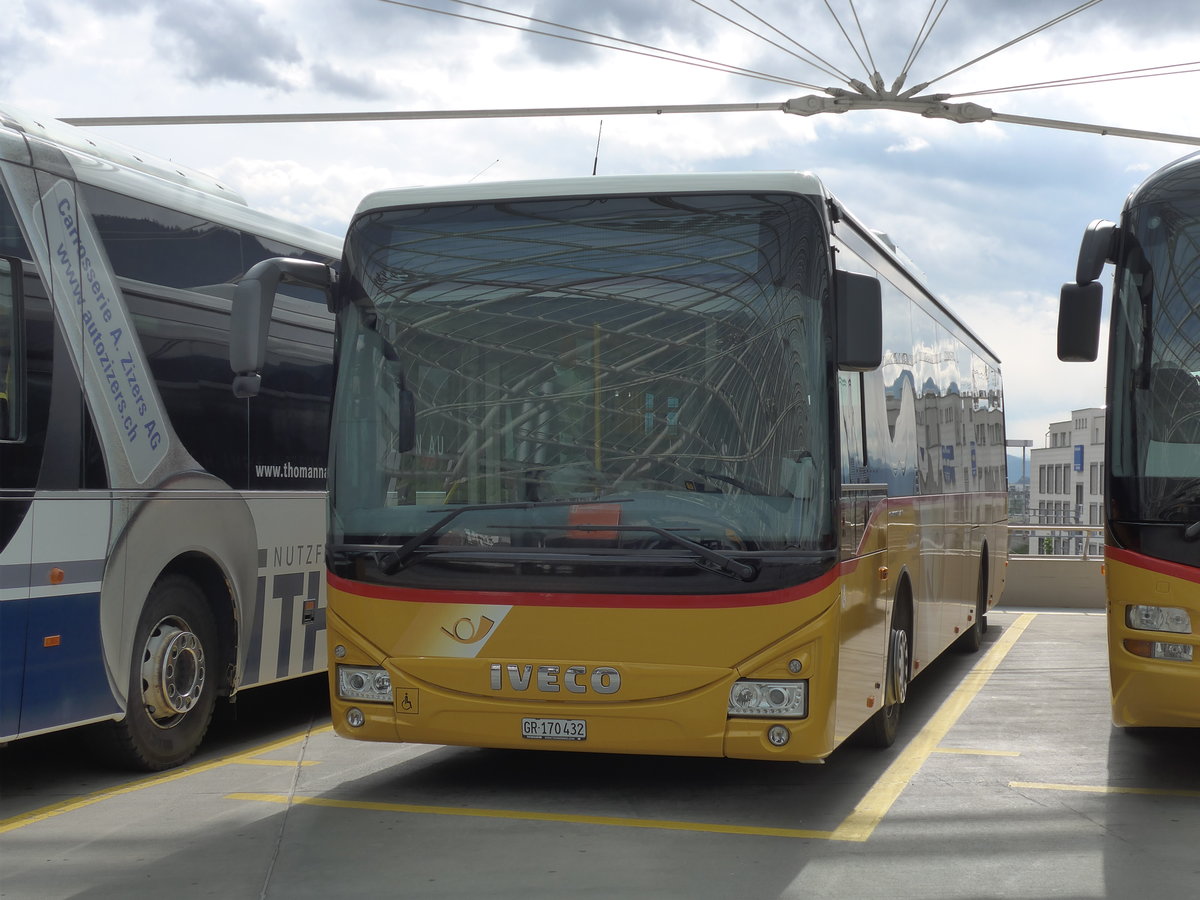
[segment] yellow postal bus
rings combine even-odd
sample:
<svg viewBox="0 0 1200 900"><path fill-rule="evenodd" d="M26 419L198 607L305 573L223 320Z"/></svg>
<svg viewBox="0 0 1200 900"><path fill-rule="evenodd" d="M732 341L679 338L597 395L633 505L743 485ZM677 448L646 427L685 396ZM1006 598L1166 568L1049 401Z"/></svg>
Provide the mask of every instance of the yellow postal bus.
<svg viewBox="0 0 1200 900"><path fill-rule="evenodd" d="M1200 155L1191 155L1153 174L1127 198L1119 225L1099 219L1091 224L1082 243L1076 282L1064 285L1059 326L1059 356L1069 361L1096 359L1103 292L1097 280L1106 261L1116 263L1109 342L1105 454L1106 568L1109 650L1113 721L1120 726L1200 726L1200 659L1196 656L1200 627Z"/></svg>
<svg viewBox="0 0 1200 900"><path fill-rule="evenodd" d="M956 641L976 649L1004 580L1006 498L1003 404L998 360L929 291L889 240L862 227L810 174L749 174L591 178L390 191L366 197L349 227L342 273L330 294L337 321L327 557L333 718L339 733L359 740L818 761L859 728L876 743L892 742L910 680ZM281 260L264 278L328 276ZM251 352L234 364L251 378L257 364Z"/></svg>

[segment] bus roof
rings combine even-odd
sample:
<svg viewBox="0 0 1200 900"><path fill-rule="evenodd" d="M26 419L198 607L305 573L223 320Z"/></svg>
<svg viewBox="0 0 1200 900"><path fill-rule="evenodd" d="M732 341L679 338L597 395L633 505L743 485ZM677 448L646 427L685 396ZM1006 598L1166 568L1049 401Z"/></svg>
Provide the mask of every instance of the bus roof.
<svg viewBox="0 0 1200 900"><path fill-rule="evenodd" d="M629 194L763 190L828 197L827 192L818 178L806 172L773 172L696 173L595 176L537 180L506 181L403 188L370 193L359 203L356 216L376 210L398 206L525 199L537 199L598 194L609 195Z"/></svg>
<svg viewBox="0 0 1200 900"><path fill-rule="evenodd" d="M340 256L340 239L324 232L284 220L249 207L243 196L208 174L95 135L52 118L39 117L6 105L0 108L0 159L26 165L35 163L30 154L36 144L52 147L67 157L76 178L80 181L160 205L188 211L200 217L285 242L320 248L332 258Z"/></svg>
<svg viewBox="0 0 1200 900"><path fill-rule="evenodd" d="M45 141L62 149L68 149L95 159L154 176L158 178L245 205L246 201L240 194L205 173L186 167L82 130L53 118L36 116L28 112L7 106L0 108L0 122L4 127Z"/></svg>
<svg viewBox="0 0 1200 900"><path fill-rule="evenodd" d="M1194 192L1196 183L1200 183L1200 151L1184 156L1168 163L1147 176L1127 197L1123 208L1127 209L1147 200L1158 199L1156 195L1164 191L1182 190L1190 194ZM1182 182L1179 176L1184 176Z"/></svg>

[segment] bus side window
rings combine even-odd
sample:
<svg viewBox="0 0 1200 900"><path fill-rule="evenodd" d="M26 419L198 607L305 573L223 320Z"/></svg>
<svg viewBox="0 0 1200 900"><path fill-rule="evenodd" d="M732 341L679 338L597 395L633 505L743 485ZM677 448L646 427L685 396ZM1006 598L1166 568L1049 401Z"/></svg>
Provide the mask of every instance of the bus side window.
<svg viewBox="0 0 1200 900"><path fill-rule="evenodd" d="M24 435L24 405L21 392L23 385L23 341L21 297L21 267L18 261L0 256L0 441L20 441Z"/></svg>

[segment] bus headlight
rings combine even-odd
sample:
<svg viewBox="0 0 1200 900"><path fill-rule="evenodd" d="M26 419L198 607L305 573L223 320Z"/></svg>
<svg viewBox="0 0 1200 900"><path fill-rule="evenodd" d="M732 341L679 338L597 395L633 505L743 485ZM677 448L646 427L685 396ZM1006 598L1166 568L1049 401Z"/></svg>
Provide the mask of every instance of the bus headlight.
<svg viewBox="0 0 1200 900"><path fill-rule="evenodd" d="M1192 633L1190 617L1185 609L1173 607L1165 607L1141 604L1128 606L1126 615L1127 625L1133 629L1186 634Z"/></svg>
<svg viewBox="0 0 1200 900"><path fill-rule="evenodd" d="M807 680L789 681L769 681L739 680L731 687L728 705L728 715L746 717L781 717L802 718L807 715Z"/></svg>
<svg viewBox="0 0 1200 900"><path fill-rule="evenodd" d="M391 703L393 699L390 677L384 668L337 665L338 698L345 700L358 700L372 702Z"/></svg>

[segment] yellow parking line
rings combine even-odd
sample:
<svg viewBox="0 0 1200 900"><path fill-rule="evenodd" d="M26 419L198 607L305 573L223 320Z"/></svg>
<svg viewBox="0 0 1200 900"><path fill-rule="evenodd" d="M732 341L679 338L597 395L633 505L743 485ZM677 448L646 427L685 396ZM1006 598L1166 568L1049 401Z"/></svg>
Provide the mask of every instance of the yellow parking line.
<svg viewBox="0 0 1200 900"><path fill-rule="evenodd" d="M930 721L878 780L854 811L833 832L825 831L634 818L578 815L509 810L431 806L290 796L285 794L237 793L226 795L226 799L357 810L428 815L460 816L683 831L711 833L862 842L867 840L909 781L960 717L1037 614L1028 612L1019 617L966 676ZM941 752L979 753L989 755L1018 755L1007 751L980 751L947 749Z"/></svg>
<svg viewBox="0 0 1200 900"><path fill-rule="evenodd" d="M332 726L328 725L318 729L310 730L245 751L203 763L194 764L165 773L148 776L120 785L23 813L0 821L0 834L30 825L116 797L181 779L236 763L254 762L248 758L294 744L309 736L332 731ZM286 764L294 766L294 762Z"/></svg>
<svg viewBox="0 0 1200 900"><path fill-rule="evenodd" d="M1046 783L1018 782L1009 782L1009 787L1019 789L1078 792L1105 794L1123 794L1191 798L1200 797L1200 791L1192 790L1176 790L1126 787L1077 785Z"/></svg>
<svg viewBox="0 0 1200 900"><path fill-rule="evenodd" d="M226 795L226 799L286 804L290 803L320 807L384 812L505 819L667 830L810 839L830 839L831 833L827 831L749 826L619 817L594 816L508 810L429 806L291 796L283 794L234 793Z"/></svg>
<svg viewBox="0 0 1200 900"><path fill-rule="evenodd" d="M1039 613L1024 613L1008 626L999 640L964 678L933 717L875 783L851 814L833 832L825 831L614 817L605 817L348 801L269 794L239 793L227 795L231 799L413 813L564 822L570 823L717 833L865 842L912 778L976 696L1027 627ZM253 759L258 755L290 745L312 735L333 731L330 725L260 746L248 751L145 778L52 805L0 821L0 834L125 794L233 764L296 766L295 762ZM949 750L943 752L973 752Z"/></svg>
<svg viewBox="0 0 1200 900"><path fill-rule="evenodd" d="M1001 637L963 679L932 718L884 772L857 807L833 832L832 839L861 842L866 841L904 789L983 687L1024 631L1033 621L1038 613L1024 613L1008 626Z"/></svg>

